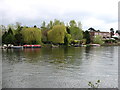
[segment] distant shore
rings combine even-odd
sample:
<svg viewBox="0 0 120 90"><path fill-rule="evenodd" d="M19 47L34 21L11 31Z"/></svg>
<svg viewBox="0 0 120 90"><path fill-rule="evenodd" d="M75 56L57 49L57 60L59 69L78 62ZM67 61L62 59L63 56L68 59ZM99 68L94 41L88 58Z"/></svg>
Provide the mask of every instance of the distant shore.
<svg viewBox="0 0 120 90"><path fill-rule="evenodd" d="M43 48L47 47L48 48L52 48L65 47L85 47L96 46L100 47L98 46L120 46L120 43L107 43L105 44L101 44L103 45L97 44L92 44L78 45L69 45L71 46L60 45L46 44L42 45L40 48L42 47ZM2 49L15 49L13 48L11 47L15 47L13 46L0 46L0 47ZM17 47L18 49L19 46L14 46ZM23 48L23 46L20 46L21 47ZM30 48L32 48L31 46ZM40 47L36 47L38 48Z"/></svg>

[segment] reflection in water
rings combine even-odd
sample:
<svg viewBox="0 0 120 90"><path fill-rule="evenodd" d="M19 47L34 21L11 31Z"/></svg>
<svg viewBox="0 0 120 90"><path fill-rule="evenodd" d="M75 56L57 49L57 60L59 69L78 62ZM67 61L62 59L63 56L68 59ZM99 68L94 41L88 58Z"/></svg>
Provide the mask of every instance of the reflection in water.
<svg viewBox="0 0 120 90"><path fill-rule="evenodd" d="M91 47L86 47L85 49L85 53L88 53L89 55Z"/></svg>
<svg viewBox="0 0 120 90"><path fill-rule="evenodd" d="M45 87L51 88L49 87L75 88L84 88L89 86L87 85L89 81L95 81L99 79L101 80L101 87L117 87L117 67L118 51L118 47L78 47L76 48L72 47L68 47L66 48L46 48L26 49L18 49L4 50L2 51L3 63L3 87L12 88L10 87L23 88L32 88L36 87L40 88Z"/></svg>

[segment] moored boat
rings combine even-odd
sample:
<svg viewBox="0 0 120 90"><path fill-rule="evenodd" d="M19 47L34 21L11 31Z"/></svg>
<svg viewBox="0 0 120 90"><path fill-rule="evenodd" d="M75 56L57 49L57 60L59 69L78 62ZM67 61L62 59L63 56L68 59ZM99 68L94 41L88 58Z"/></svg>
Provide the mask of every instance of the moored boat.
<svg viewBox="0 0 120 90"><path fill-rule="evenodd" d="M90 46L100 46L100 44L90 44Z"/></svg>
<svg viewBox="0 0 120 90"><path fill-rule="evenodd" d="M41 45L23 45L24 48L41 48Z"/></svg>
<svg viewBox="0 0 120 90"><path fill-rule="evenodd" d="M22 46L11 46L11 48L16 49L22 49L24 47Z"/></svg>

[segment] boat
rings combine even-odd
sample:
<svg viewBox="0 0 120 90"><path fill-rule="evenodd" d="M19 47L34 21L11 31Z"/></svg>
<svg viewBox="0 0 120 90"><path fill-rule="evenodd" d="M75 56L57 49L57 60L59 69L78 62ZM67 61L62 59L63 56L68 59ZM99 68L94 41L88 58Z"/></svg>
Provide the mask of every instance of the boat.
<svg viewBox="0 0 120 90"><path fill-rule="evenodd" d="M77 44L75 45L73 46L75 47L79 47L81 46Z"/></svg>
<svg viewBox="0 0 120 90"><path fill-rule="evenodd" d="M23 45L23 48L41 48L41 45Z"/></svg>
<svg viewBox="0 0 120 90"><path fill-rule="evenodd" d="M24 47L22 46L11 46L11 48L16 49L22 49Z"/></svg>
<svg viewBox="0 0 120 90"><path fill-rule="evenodd" d="M100 46L100 44L90 44L90 46Z"/></svg>
<svg viewBox="0 0 120 90"><path fill-rule="evenodd" d="M56 48L60 46L58 45L53 45L52 43L51 48Z"/></svg>
<svg viewBox="0 0 120 90"><path fill-rule="evenodd" d="M87 47L87 45L81 45L81 47Z"/></svg>

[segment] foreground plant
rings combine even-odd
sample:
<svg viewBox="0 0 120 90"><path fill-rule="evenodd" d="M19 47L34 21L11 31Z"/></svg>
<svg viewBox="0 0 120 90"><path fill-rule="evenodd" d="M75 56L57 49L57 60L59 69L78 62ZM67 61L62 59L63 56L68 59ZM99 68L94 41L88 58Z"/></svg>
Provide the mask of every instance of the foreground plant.
<svg viewBox="0 0 120 90"><path fill-rule="evenodd" d="M98 79L96 83L89 82L88 85L92 88L98 88L100 84L100 79L99 81Z"/></svg>

